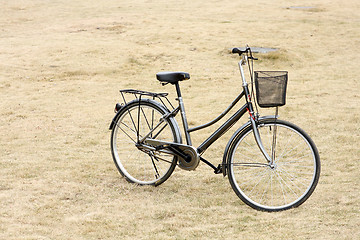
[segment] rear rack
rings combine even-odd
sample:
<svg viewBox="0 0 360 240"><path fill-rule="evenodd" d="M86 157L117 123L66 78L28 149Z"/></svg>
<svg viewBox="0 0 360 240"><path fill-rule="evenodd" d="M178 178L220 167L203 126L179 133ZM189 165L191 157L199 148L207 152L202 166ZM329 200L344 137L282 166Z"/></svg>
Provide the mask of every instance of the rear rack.
<svg viewBox="0 0 360 240"><path fill-rule="evenodd" d="M131 89L126 89L124 90L120 90L121 93L125 93L134 94L135 96L138 95L143 95L155 97L165 97L169 94L167 93L156 93L139 90Z"/></svg>
<svg viewBox="0 0 360 240"><path fill-rule="evenodd" d="M168 95L168 93L157 93L139 90L131 89L123 89L125 90L120 90L124 103L125 104L127 104L127 102L125 98L124 93L127 94L133 94L136 99L140 99L141 101L142 96L151 96L154 101L156 97L160 102L170 111L169 107L167 106L170 106L171 110L175 108L174 107L171 103L167 97ZM164 100L162 99L166 99L166 101ZM167 104L164 103L166 102Z"/></svg>

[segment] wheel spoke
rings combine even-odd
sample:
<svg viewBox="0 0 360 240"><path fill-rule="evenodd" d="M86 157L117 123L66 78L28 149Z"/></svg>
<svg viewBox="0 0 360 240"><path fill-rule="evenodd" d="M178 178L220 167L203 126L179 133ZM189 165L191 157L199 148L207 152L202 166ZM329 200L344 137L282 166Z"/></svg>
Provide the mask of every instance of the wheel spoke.
<svg viewBox="0 0 360 240"><path fill-rule="evenodd" d="M117 125L122 132L129 138L131 139L133 143L137 143L136 142L124 129ZM127 124L122 123L124 125L130 129L131 130L133 130L126 125Z"/></svg>

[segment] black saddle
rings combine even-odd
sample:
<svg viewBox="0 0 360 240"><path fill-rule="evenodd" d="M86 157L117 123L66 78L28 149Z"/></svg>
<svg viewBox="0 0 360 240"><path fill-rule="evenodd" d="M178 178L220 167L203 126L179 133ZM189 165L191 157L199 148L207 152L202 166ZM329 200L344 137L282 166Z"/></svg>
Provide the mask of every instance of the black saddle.
<svg viewBox="0 0 360 240"><path fill-rule="evenodd" d="M157 80L159 80L161 82L169 83L174 84L178 83L180 81L186 80L190 79L190 74L185 72L160 72L156 74Z"/></svg>

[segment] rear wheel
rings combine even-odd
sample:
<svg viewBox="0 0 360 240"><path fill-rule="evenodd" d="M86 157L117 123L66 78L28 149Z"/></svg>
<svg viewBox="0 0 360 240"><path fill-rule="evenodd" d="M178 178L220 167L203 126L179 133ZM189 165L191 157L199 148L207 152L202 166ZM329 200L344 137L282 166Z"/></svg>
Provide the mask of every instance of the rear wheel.
<svg viewBox="0 0 360 240"><path fill-rule="evenodd" d="M279 120L268 120L260 123L258 127L262 142L267 152L274 158L274 163L271 167L260 151L254 138L252 126L250 126L237 136L231 149L230 150L228 164L230 184L237 195L248 205L256 209L264 211L280 211L299 206L308 199L313 192L318 182L320 173L320 161L318 152L315 145L308 135L300 128L288 122Z"/></svg>
<svg viewBox="0 0 360 240"><path fill-rule="evenodd" d="M161 117L168 112L163 106L153 100L147 99L137 100L130 102L121 109L115 121L111 136L111 147L113 159L116 166L120 173L130 182L142 185L159 185L169 178L177 163L177 157L168 153L157 151L153 149L145 148L140 147L138 143L140 139L150 132L159 122ZM151 138L178 143L181 142L177 124L173 118L167 118L149 137Z"/></svg>

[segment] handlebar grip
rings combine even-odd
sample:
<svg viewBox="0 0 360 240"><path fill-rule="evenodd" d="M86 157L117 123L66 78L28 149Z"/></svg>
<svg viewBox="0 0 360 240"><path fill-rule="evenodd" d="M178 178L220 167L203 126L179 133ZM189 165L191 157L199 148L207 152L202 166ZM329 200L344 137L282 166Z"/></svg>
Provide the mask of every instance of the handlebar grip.
<svg viewBox="0 0 360 240"><path fill-rule="evenodd" d="M246 52L246 49L245 51L241 50L238 48L234 48L233 47L232 52L234 55L236 53L240 55Z"/></svg>
<svg viewBox="0 0 360 240"><path fill-rule="evenodd" d="M236 53L239 54L240 57L243 53L246 53L252 50L248 47L244 47L246 48L234 48L232 49L232 53Z"/></svg>

